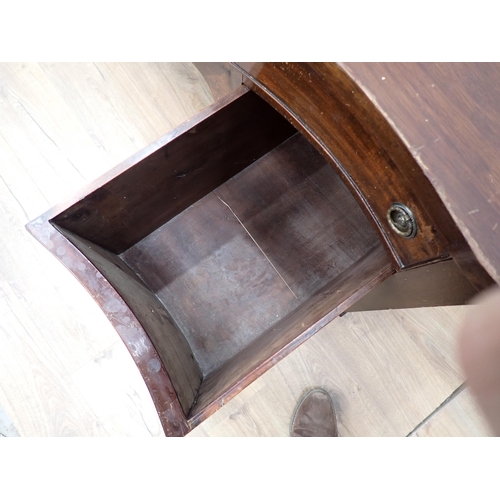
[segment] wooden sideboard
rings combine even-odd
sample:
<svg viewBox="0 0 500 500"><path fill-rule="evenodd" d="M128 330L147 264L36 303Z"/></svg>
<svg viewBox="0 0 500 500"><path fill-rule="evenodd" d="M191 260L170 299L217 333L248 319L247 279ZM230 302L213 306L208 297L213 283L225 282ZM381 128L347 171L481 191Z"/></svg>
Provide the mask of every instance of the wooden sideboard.
<svg viewBox="0 0 500 500"><path fill-rule="evenodd" d="M500 173L496 165L500 96L496 88L499 65L434 65L299 63L236 63L232 65L198 64L217 102L98 179L67 201L28 224L28 230L80 280L102 308L132 355L151 394L167 437L184 435L331 320L348 310L464 303L476 293L498 280L498 250L494 239L499 210L496 194Z"/></svg>

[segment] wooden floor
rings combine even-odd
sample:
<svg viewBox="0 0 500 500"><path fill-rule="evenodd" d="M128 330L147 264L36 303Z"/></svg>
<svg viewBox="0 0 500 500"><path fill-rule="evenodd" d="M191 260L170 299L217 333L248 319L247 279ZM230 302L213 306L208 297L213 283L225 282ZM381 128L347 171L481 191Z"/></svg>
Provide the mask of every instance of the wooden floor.
<svg viewBox="0 0 500 500"><path fill-rule="evenodd" d="M10 436L162 436L163 432L146 388L128 352L99 308L69 272L27 233L23 225L213 102L205 82L192 64L29 64L0 64L0 434ZM347 314L331 323L192 432L189 436L287 436L291 414L298 400L309 389L318 385L332 393L339 416L341 436L485 436L489 433L466 388L455 355L455 336L466 306Z"/></svg>

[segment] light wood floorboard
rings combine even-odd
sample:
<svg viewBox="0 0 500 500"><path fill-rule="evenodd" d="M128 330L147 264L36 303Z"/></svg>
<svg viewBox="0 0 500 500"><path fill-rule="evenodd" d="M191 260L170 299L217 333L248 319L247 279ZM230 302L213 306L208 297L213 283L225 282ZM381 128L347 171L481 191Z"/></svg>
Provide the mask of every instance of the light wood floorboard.
<svg viewBox="0 0 500 500"><path fill-rule="evenodd" d="M0 404L13 429L23 436L159 435L159 421L144 383L130 356L100 309L70 273L28 234L23 225L92 180L210 104L211 100L207 86L192 65L186 64L1 64L0 69L0 265ZM178 97L179 81L187 84ZM95 392L88 388L94 383Z"/></svg>
<svg viewBox="0 0 500 500"><path fill-rule="evenodd" d="M91 361L72 374L72 379L102 424L104 429L109 435L132 436L162 436L163 432L152 401L147 395L147 390L141 380L136 373L135 365L131 357L124 348L120 339Z"/></svg>
<svg viewBox="0 0 500 500"><path fill-rule="evenodd" d="M432 415L411 435L415 437L484 437L491 436L489 429L469 391L465 388L451 400L443 404L439 411Z"/></svg>
<svg viewBox="0 0 500 500"><path fill-rule="evenodd" d="M213 102L207 85L192 64L121 64L117 63L57 64L0 64L0 300L0 434L30 436L162 436L159 420L145 385L128 352L98 306L67 270L27 233L23 225ZM189 435L193 436L286 436L295 404L306 390L318 385L330 391L339 413L340 433L345 436L406 436L418 427L414 435L483 435L487 433L474 405L464 391L433 414L463 382L455 356L455 333L465 311L464 306L416 310L352 313L336 320L241 393Z"/></svg>
<svg viewBox="0 0 500 500"><path fill-rule="evenodd" d="M323 387L332 395L339 418L339 433L343 436L406 436L442 403L463 381L455 356L455 332L465 310L465 306L395 311L352 313L335 320L267 373L189 435L196 436L203 430L210 436L259 435L287 436L289 432L289 421L297 402L306 391L314 387Z"/></svg>

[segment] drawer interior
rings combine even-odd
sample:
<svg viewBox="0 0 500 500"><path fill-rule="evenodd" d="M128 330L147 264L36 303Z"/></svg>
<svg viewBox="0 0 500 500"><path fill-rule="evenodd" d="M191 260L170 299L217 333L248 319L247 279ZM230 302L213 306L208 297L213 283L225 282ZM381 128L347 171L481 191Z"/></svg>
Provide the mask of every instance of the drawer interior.
<svg viewBox="0 0 500 500"><path fill-rule="evenodd" d="M240 90L219 105L215 111L175 132L160 147L51 220L52 224L86 255L118 291L151 338L172 381L185 414L195 422L233 394L349 306L357 298L393 272L390 262L375 231L340 178L320 154L283 118L255 94Z"/></svg>

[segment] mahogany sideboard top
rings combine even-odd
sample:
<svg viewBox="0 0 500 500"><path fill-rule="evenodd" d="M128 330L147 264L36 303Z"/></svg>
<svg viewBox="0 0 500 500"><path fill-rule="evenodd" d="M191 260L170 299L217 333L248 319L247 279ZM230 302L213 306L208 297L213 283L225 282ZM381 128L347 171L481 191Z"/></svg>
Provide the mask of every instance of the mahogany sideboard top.
<svg viewBox="0 0 500 500"><path fill-rule="evenodd" d="M500 282L500 246L497 241L500 228L500 99L500 63L237 63L238 67L243 70L251 83L267 86L277 95L292 93L296 101L291 104L292 112L317 134L321 126L318 122L311 123L307 115L318 102L317 115L330 112L328 119L332 122L343 121L342 127L353 127L352 120L359 120L367 131L399 166L395 182L409 182L422 202L421 210L427 211L430 218L453 244L457 237L449 220L442 220L443 212L435 195L437 195L482 266L496 282ZM332 96L313 90L319 87L336 87L335 96L339 101L336 107L327 102ZM457 246L454 257L467 267L467 258ZM308 96L308 109L300 101L300 94ZM422 182L422 175L430 181L431 189ZM473 266L472 274L481 274L482 270ZM482 276L483 287L488 284L488 277Z"/></svg>
<svg viewBox="0 0 500 500"><path fill-rule="evenodd" d="M423 172L427 175L480 262L496 281L500 281L500 247L499 243L500 201L498 195L500 191L500 64L470 63L450 64L343 64L344 68L363 90L392 125L412 153Z"/></svg>

